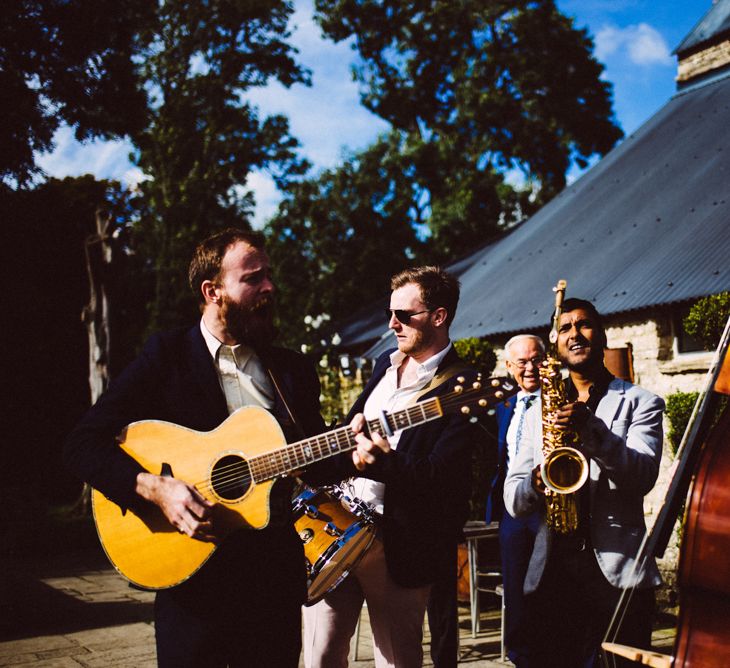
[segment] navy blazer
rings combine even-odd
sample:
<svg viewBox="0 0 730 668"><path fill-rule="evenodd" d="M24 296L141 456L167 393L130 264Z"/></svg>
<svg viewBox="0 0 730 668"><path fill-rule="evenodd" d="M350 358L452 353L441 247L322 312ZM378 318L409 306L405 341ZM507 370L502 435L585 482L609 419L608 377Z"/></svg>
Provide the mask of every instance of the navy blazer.
<svg viewBox="0 0 730 668"><path fill-rule="evenodd" d="M501 521L504 512L503 489L507 471L508 450L507 445L507 434L515 409L517 397L514 395L505 402L501 402L495 407L498 431L497 452L497 467L491 485L486 504L486 522Z"/></svg>
<svg viewBox="0 0 730 668"><path fill-rule="evenodd" d="M141 353L115 380L68 437L64 451L65 465L77 476L123 507L134 507L141 501L135 492L136 476L143 468L117 446L116 437L127 424L144 419L162 420L200 431L211 431L228 417L225 396L220 386L214 363L198 325L192 327L154 335L146 343ZM259 352L262 361L273 369L305 436L312 436L325 430L319 411L320 384L314 366L299 353L280 348L273 348L266 352ZM277 395L273 412L289 440L303 437L288 418L286 411Z"/></svg>
<svg viewBox="0 0 730 668"><path fill-rule="evenodd" d="M396 449L381 457L364 472L357 472L348 453L331 460L332 466L314 467L306 478L319 483L343 480L353 476L361 476L385 483L385 490L382 532L386 561L391 577L402 586L417 587L431 583L454 562L455 549L468 515L468 503L471 492L472 453L475 442L481 435L478 427L460 414L451 414L404 431ZM372 376L347 417L348 422L357 413L361 413L369 396L390 366L391 350L382 354L377 361ZM458 381L452 377L419 399L423 400L451 392ZM439 365L438 372L460 360L453 347Z"/></svg>

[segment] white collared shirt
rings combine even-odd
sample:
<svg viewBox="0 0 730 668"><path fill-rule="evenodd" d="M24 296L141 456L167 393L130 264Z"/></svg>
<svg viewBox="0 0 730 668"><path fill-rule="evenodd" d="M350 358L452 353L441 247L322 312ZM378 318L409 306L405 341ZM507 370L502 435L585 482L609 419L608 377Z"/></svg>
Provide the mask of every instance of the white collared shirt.
<svg viewBox="0 0 730 668"><path fill-rule="evenodd" d="M394 351L390 357L391 365L369 396L362 411L367 421L379 418L383 410L391 413L407 407L413 399L434 377L441 362L452 347L450 341L444 349L416 367L416 382L398 387L398 369L408 356L399 350ZM367 478L355 477L351 483L353 495L373 506L382 514L385 484ZM403 430L397 430L388 440L392 449L396 450Z"/></svg>
<svg viewBox="0 0 730 668"><path fill-rule="evenodd" d="M534 392L530 393L521 390L517 393L515 409L506 435L507 449L507 470L509 470L510 463L514 461L517 455L518 445L516 441L518 425L520 421L520 417L524 411L524 405L523 398L529 396L534 397L525 414L525 420L521 440L525 441L525 436L528 432L532 434L541 433L542 410L541 407L541 390L539 389Z"/></svg>
<svg viewBox="0 0 730 668"><path fill-rule="evenodd" d="M225 396L229 415L242 406L255 405L270 409L274 407L274 390L270 379L263 365L253 349L242 344L231 346L222 343L209 331L201 318L200 326L203 337L214 361L220 384Z"/></svg>

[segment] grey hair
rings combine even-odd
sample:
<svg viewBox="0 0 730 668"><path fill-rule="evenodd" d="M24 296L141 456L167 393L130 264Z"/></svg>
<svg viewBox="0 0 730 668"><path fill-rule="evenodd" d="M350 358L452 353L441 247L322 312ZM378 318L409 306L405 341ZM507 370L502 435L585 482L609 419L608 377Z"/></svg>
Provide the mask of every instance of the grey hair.
<svg viewBox="0 0 730 668"><path fill-rule="evenodd" d="M538 346L543 354L547 353L546 352L546 347L542 338L536 335L532 334L519 334L512 337L505 343L504 348L505 355L509 355L509 351L512 346L519 341L525 339L531 339L537 342Z"/></svg>

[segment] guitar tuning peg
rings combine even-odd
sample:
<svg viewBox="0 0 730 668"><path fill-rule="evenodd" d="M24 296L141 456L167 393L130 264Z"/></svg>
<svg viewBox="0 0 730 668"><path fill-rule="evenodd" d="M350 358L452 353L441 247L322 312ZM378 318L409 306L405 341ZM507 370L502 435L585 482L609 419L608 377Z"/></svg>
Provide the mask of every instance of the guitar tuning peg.
<svg viewBox="0 0 730 668"><path fill-rule="evenodd" d="M487 400L483 398L478 401L478 405L481 407L486 407L488 404Z"/></svg>
<svg viewBox="0 0 730 668"><path fill-rule="evenodd" d="M457 382L461 384L465 383L466 380L464 376L458 376L457 378Z"/></svg>
<svg viewBox="0 0 730 668"><path fill-rule="evenodd" d="M495 415L496 411L494 410L496 409L490 408L487 413L490 417L491 416Z"/></svg>
<svg viewBox="0 0 730 668"><path fill-rule="evenodd" d="M500 391L495 392L495 396L497 399L501 399L504 397L504 393L500 390Z"/></svg>
<svg viewBox="0 0 730 668"><path fill-rule="evenodd" d="M497 387L500 385L500 381L497 379L495 378L491 380L491 383L492 387Z"/></svg>
<svg viewBox="0 0 730 668"><path fill-rule="evenodd" d="M469 422L472 424L474 424L478 422L478 418L475 416L473 416L469 418Z"/></svg>
<svg viewBox="0 0 730 668"><path fill-rule="evenodd" d="M462 390L464 389L462 385L456 385L454 388L454 393L458 394L464 391Z"/></svg>
<svg viewBox="0 0 730 668"><path fill-rule="evenodd" d="M471 413L471 409L467 406L463 406L461 409L461 412L466 415L468 415Z"/></svg>
<svg viewBox="0 0 730 668"><path fill-rule="evenodd" d="M481 388L482 386L480 382L476 381L472 384L472 388L476 390L482 389Z"/></svg>

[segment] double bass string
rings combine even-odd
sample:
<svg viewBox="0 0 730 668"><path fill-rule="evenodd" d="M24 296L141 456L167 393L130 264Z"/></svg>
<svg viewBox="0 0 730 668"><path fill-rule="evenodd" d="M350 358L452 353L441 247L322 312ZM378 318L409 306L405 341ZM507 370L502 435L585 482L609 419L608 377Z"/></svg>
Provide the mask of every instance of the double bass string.
<svg viewBox="0 0 730 668"><path fill-rule="evenodd" d="M673 473L660 512L650 534L648 531L641 542L631 574L631 580L636 577L637 572L643 572L649 558L663 555L679 512L679 506L685 497L709 423L712 417L712 391L730 344L730 319L729 317L705 378L705 382L696 402L676 454ZM615 642L636 585L622 591L620 597L604 638L604 642ZM609 667L607 653L603 652L604 666Z"/></svg>

